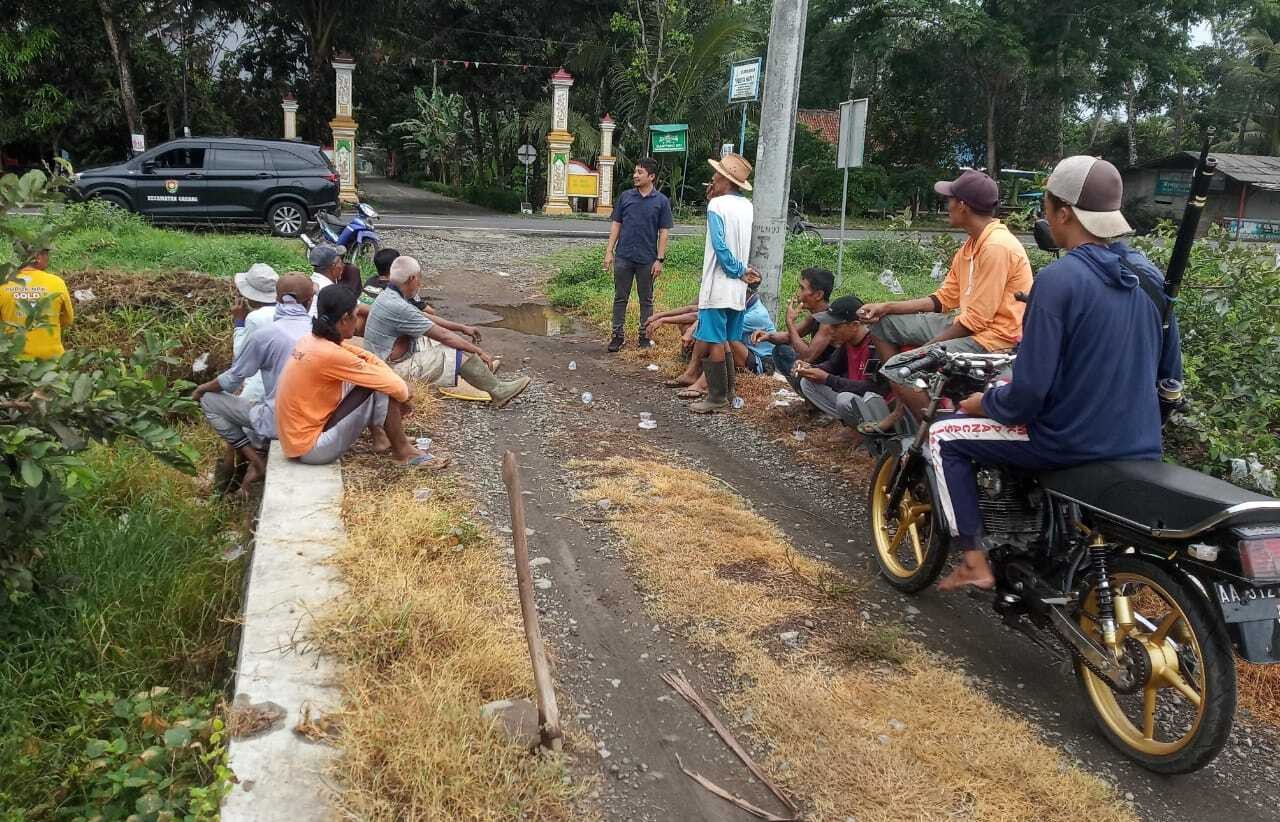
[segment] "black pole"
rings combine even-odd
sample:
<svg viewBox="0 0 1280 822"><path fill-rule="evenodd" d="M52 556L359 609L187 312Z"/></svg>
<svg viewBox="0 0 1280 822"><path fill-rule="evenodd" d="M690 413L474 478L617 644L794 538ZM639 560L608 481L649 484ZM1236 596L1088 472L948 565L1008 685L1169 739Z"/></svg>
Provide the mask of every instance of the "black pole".
<svg viewBox="0 0 1280 822"><path fill-rule="evenodd" d="M1215 129L1211 127L1206 130L1183 216L1179 226L1165 277L1165 293L1169 298L1165 308L1165 324L1174 301L1179 291L1186 271L1191 249L1202 213L1205 207L1207 194L1216 168L1216 160L1207 155Z"/></svg>

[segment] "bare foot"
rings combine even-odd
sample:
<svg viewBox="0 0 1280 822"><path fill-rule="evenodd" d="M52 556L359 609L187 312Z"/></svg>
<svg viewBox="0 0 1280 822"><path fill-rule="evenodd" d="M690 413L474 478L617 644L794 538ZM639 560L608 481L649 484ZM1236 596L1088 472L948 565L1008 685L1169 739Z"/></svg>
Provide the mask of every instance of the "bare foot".
<svg viewBox="0 0 1280 822"><path fill-rule="evenodd" d="M698 377L691 374L687 371L673 379L664 381L663 385L667 387L677 388L682 387L688 387L692 385L697 381Z"/></svg>
<svg viewBox="0 0 1280 822"><path fill-rule="evenodd" d="M391 442L384 430L378 426L371 426L370 430L372 437L372 450L376 453L384 453L391 449Z"/></svg>
<svg viewBox="0 0 1280 822"><path fill-rule="evenodd" d="M411 461L419 457L424 456L423 452L412 446L406 446L402 449L390 449L390 456L394 461L400 464L407 464Z"/></svg>
<svg viewBox="0 0 1280 822"><path fill-rule="evenodd" d="M947 592L958 590L965 587L971 587L981 590L990 590L994 588L995 580L991 567L982 551L966 551L962 563L950 574L938 583L938 591Z"/></svg>
<svg viewBox="0 0 1280 822"><path fill-rule="evenodd" d="M236 492L236 496L248 500L250 493L250 486L262 480L265 475L265 470L261 468L253 462L250 461L243 477Z"/></svg>

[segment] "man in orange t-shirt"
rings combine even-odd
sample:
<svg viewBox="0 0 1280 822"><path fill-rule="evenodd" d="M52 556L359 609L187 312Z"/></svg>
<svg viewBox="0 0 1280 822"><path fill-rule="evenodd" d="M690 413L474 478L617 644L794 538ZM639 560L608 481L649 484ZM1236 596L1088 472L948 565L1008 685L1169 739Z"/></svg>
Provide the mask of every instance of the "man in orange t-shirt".
<svg viewBox="0 0 1280 822"><path fill-rule="evenodd" d="M28 318L39 301L48 298L49 302L39 310L35 325L27 330L23 356L35 359L50 359L60 357L65 351L62 340L62 330L74 321L74 310L71 297L63 279L47 271L49 264L49 248L43 248L36 255L31 266L24 267L14 279L0 286L0 329L11 334L14 329L26 327Z"/></svg>
<svg viewBox="0 0 1280 822"><path fill-rule="evenodd" d="M276 431L284 455L315 466L337 461L367 428L381 428L390 442L392 459L408 466L428 463L432 459L412 446L403 432L401 418L412 411L409 387L382 359L349 342L357 323L357 294L345 288L324 288L316 297L316 312L311 333L301 337L279 379L275 399Z"/></svg>
<svg viewBox="0 0 1280 822"><path fill-rule="evenodd" d="M935 191L947 199L949 224L965 231L969 236L953 257L950 268L938 291L926 298L867 304L858 312L860 320L875 323L870 330L877 351L886 361L881 372L889 379L898 398L918 414L927 400L923 394L902 381L897 369L939 344L952 352L998 352L1013 349L1020 339L1024 304L1015 299L1015 294L1031 290L1032 274L1025 248L994 215L1000 199L996 182L984 173L968 169L955 180L935 183ZM879 426L891 431L890 420Z"/></svg>

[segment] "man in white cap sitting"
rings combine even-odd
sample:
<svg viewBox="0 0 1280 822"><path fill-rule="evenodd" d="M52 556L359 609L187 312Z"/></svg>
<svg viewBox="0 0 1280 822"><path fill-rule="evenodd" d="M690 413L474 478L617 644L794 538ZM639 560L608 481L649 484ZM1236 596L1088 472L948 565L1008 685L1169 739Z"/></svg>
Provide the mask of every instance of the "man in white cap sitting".
<svg viewBox="0 0 1280 822"><path fill-rule="evenodd" d="M976 484L976 464L1003 464L1034 472L1105 460L1161 460L1161 419L1157 383L1163 378L1181 378L1182 370L1178 333L1165 297L1161 272L1143 255L1117 239L1132 231L1121 213L1122 183L1118 170L1106 161L1085 155L1062 159L1046 183L1044 210L1056 244L1068 253L1040 270L1031 290L1023 320L1023 335L1010 381L969 397L959 405L963 415L932 424L928 455L938 471L940 504L950 527L952 545L964 550L964 562L938 586L943 591L969 586L989 590L996 583L985 550Z"/></svg>
<svg viewBox="0 0 1280 822"><path fill-rule="evenodd" d="M269 264L255 263L246 271L235 274L235 284L240 296L231 311L235 324L233 339L233 358L239 355L245 343L257 330L273 323L275 312L276 289L278 274ZM260 375L256 374L245 381L240 395L249 402L260 402L264 394L263 382Z"/></svg>

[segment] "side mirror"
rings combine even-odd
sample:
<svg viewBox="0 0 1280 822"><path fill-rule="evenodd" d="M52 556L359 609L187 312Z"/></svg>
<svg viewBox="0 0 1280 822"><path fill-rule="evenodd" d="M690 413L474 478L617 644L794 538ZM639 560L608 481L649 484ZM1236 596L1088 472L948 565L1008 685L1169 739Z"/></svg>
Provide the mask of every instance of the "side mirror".
<svg viewBox="0 0 1280 822"><path fill-rule="evenodd" d="M141 165L141 171L145 174L153 174L155 171L155 162L152 160L144 160Z"/></svg>
<svg viewBox="0 0 1280 822"><path fill-rule="evenodd" d="M1047 220L1043 218L1036 220L1033 229L1033 233L1037 246L1042 250L1048 252L1058 252L1059 248L1054 241Z"/></svg>

